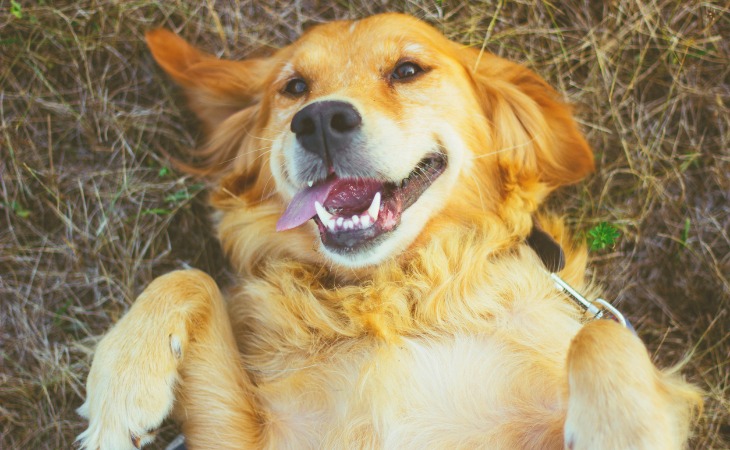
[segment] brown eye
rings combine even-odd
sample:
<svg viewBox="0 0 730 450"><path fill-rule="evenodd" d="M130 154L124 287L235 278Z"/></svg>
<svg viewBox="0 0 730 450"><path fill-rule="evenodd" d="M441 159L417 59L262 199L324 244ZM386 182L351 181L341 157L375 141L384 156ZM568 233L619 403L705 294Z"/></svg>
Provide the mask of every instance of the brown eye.
<svg viewBox="0 0 730 450"><path fill-rule="evenodd" d="M289 81L284 88L284 92L290 95L295 96L300 96L306 93L308 89L308 85L302 78L296 78Z"/></svg>
<svg viewBox="0 0 730 450"><path fill-rule="evenodd" d="M411 78L425 71L421 67L416 64L412 62L403 62L397 66L391 75L392 80L403 80Z"/></svg>

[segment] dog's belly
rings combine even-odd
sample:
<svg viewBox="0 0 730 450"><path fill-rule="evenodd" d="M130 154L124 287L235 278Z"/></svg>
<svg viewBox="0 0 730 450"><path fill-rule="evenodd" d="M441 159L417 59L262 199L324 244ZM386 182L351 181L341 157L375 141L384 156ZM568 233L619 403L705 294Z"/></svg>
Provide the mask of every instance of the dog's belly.
<svg viewBox="0 0 730 450"><path fill-rule="evenodd" d="M566 390L564 362L569 338L564 343L554 342L536 349L496 332L488 335L465 335L427 339L404 339L394 345L371 340L333 350L326 359L261 385L260 396L270 415L271 448L522 448L562 448L563 401Z"/></svg>

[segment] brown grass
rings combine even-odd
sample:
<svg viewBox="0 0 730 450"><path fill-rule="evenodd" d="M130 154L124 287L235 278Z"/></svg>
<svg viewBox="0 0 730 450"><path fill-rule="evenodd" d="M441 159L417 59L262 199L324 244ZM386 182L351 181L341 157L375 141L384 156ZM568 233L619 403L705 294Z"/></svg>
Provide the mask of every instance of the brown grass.
<svg viewBox="0 0 730 450"><path fill-rule="evenodd" d="M224 279L226 267L211 233L200 183L169 168L162 151L180 156L198 140L198 128L174 87L155 66L143 43L143 31L159 25L171 28L211 52L234 58L288 43L309 24L336 18L355 18L386 10L405 11L431 22L451 38L521 61L538 71L571 100L597 156L598 172L586 183L557 195L550 206L566 213L577 232L584 232L602 221L614 224L623 232L615 248L594 253L591 272L634 323L659 365L668 366L687 361L682 372L707 391L707 404L691 447L699 449L730 449L730 316L730 110L730 11L723 1L640 0L541 2L375 1L230 1L226 2L78 1L21 1L17 18L11 2L0 0L0 296L0 446L4 449L67 449L84 425L73 410L81 404L91 349L98 338L128 307L140 290L156 276L187 263Z"/></svg>

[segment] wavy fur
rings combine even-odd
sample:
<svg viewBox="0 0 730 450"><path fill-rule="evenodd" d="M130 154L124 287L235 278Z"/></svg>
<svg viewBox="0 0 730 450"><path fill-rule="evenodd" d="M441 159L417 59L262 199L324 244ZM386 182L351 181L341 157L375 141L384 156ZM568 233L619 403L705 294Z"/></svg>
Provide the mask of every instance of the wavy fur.
<svg viewBox="0 0 730 450"><path fill-rule="evenodd" d="M697 391L676 374L657 370L637 337L608 321L587 323L555 288L536 254L524 243L543 200L556 187L577 182L593 170L593 157L567 106L541 78L523 66L452 43L425 24L407 16L388 14L353 22L337 22L310 29L300 40L266 58L238 62L224 61L205 55L166 30L148 33L148 43L157 61L186 92L191 106L209 131L202 166L214 184L210 202L217 211L218 235L239 279L224 299L210 278L199 272L174 272L155 281L102 342L94 359L84 411L91 423L80 439L83 448L130 448L149 439L145 433L166 417L173 402L190 448L570 448L574 449L681 448L689 435L692 416L701 403ZM374 264L339 264L320 246L316 228L309 224L278 234L274 228L296 183L289 167L290 117L304 105L279 95L288 70L306 74L312 81L311 101L344 98L358 106L367 121L383 118L387 132L368 127L368 140L403 143L402 152L379 161L386 167L414 159L406 153L424 151L409 144L433 133L449 158L449 168L403 217L402 227L412 231L388 238L398 242ZM567 264L561 275L579 290L594 296L599 290L585 282L586 249L573 243L561 220L540 212L540 224L564 246ZM431 69L425 77L401 86L382 86L382 78L367 76L397 62L401 51L416 55ZM130 375L145 369L135 382L161 395L162 401L138 404ZM145 411L128 414L132 403ZM408 138L398 142L395 131Z"/></svg>

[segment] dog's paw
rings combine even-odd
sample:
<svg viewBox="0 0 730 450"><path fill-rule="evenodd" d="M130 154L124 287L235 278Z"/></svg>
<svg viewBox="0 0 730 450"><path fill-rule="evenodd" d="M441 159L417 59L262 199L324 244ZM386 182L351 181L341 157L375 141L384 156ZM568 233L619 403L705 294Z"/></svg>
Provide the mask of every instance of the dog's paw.
<svg viewBox="0 0 730 450"><path fill-rule="evenodd" d="M567 448L576 450L621 449L681 449L687 437L692 415L702 402L697 390L683 381L675 374L662 372L655 368L645 347L638 337L616 323L608 320L590 322L578 333L571 344L568 359L569 401L564 430Z"/></svg>
<svg viewBox="0 0 730 450"><path fill-rule="evenodd" d="M156 430L170 413L174 402L174 389L179 377L177 368L183 352L183 346L179 334L139 333L140 329L128 329L121 321L99 344L87 382L87 398L84 404L78 409L78 413L89 420L88 428L76 438L80 448L94 450L129 450L138 449L152 441Z"/></svg>

